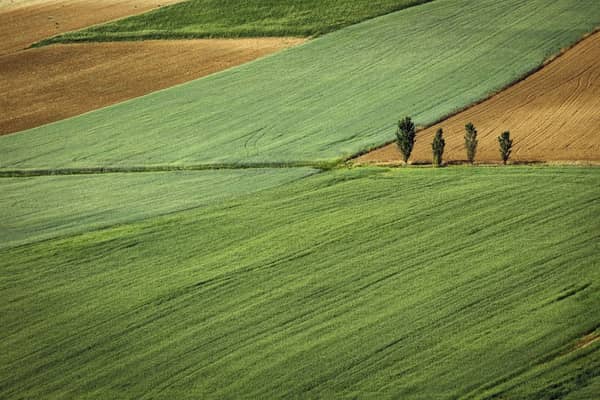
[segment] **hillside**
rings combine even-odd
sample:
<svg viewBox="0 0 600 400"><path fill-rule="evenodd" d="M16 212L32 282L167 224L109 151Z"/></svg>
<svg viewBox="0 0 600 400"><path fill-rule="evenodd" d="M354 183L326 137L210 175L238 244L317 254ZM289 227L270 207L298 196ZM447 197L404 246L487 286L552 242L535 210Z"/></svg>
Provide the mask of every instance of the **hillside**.
<svg viewBox="0 0 600 400"><path fill-rule="evenodd" d="M350 2L342 0L246 0L242 2L235 0L189 0L184 2L138 16L60 35L43 41L38 44L63 43L89 41L103 41L194 38L253 37L313 36L329 32L375 17L427 2L432 0L354 0Z"/></svg>
<svg viewBox="0 0 600 400"><path fill-rule="evenodd" d="M38 49L28 49L35 42L68 31L140 13L171 4L177 1L135 0L70 1L58 0L13 0L0 3L0 33L4 40L0 44L0 98L0 135L9 134L78 115L208 75L255 59L303 42L301 38L247 38L235 40L175 40L147 41L48 46Z"/></svg>
<svg viewBox="0 0 600 400"><path fill-rule="evenodd" d="M12 133L71 117L193 80L232 67L304 42L304 39L288 38L226 39L174 40L56 45L22 51L0 57L0 91L6 95L0 101L2 112L0 116L0 135Z"/></svg>
<svg viewBox="0 0 600 400"><path fill-rule="evenodd" d="M431 143L438 128L444 129L446 140L445 158L449 161L460 161L466 158L464 147L464 125L472 121L478 130L478 144L477 160L484 162L500 162L497 137L505 130L510 130L515 144L511 160L524 162L541 161L600 161L600 62L600 33L596 33L583 41L533 75L491 98L418 133L411 160L415 162L431 162ZM395 143L365 154L357 159L357 163L392 163L402 161Z"/></svg>
<svg viewBox="0 0 600 400"><path fill-rule="evenodd" d="M334 30L352 23L421 3L424 0L390 0L354 2L352 8L340 1L244 2L189 1L172 8L167 6L178 1L120 0L87 1L13 0L9 4L0 3L0 31L5 39L0 45L0 90L4 95L0 102L0 135L9 134L78 115L224 70L303 42L306 38L261 37L222 39L182 40L181 32L193 29L238 29L249 24L259 29L272 29L276 13L278 23L295 30L318 29ZM71 30L90 26L93 31L123 24L144 30L135 35L139 41L107 42L114 39L104 37L101 41L106 43L86 43L78 45L46 46L40 49L25 49L35 42ZM153 24L160 25L161 35L148 34L148 28ZM140 13L139 18L116 20L105 26L96 24ZM153 37L165 38L170 32L176 40L147 40ZM161 6L158 13L142 13ZM216 36L211 35L192 35L198 37ZM116 40L128 40L120 35ZM60 41L53 37L52 42Z"/></svg>
<svg viewBox="0 0 600 400"><path fill-rule="evenodd" d="M436 0L371 19L390 5L415 5L417 1L263 0L194 0L151 13L68 35L80 40L121 39L170 35L240 35L295 30L319 37L278 53L198 79L62 121L0 137L0 399L216 399L591 400L600 392L600 171L598 167L543 165L416 167L396 168L349 165L346 158L391 141L398 119L410 114L422 127L497 93L456 117L473 116L481 131L481 156L486 158L496 130L507 123L518 139L515 157L551 139L571 152L584 140L596 158L597 35L586 39L529 78L502 90L600 26L598 0ZM128 81L150 90L197 70L211 50L225 69L240 43L277 42L283 38L246 38L55 44L0 56L0 110L19 102L22 121L33 121L36 110L67 111L67 104L84 106L86 97L108 98L111 91L127 93ZM448 156L457 153L458 128L448 127ZM428 153L425 130L419 134L415 155ZM324 34L354 22L356 17L369 20Z"/></svg>
<svg viewBox="0 0 600 400"><path fill-rule="evenodd" d="M254 169L198 171L176 171L152 173L122 173L29 177L1 177L0 218L0 249L24 244L113 226L193 208L199 208L243 195L288 183L316 172L307 168L271 169Z"/></svg>
<svg viewBox="0 0 600 400"><path fill-rule="evenodd" d="M16 0L6 0L0 3L0 35L3 39L0 43L0 55L8 54L25 49L33 43L51 36L105 22L145 12L163 6L177 2L179 0L105 0L97 1L75 0Z"/></svg>
<svg viewBox="0 0 600 400"><path fill-rule="evenodd" d="M382 169L337 170L309 177L285 186L131 224L0 250L0 315L0 398L389 398L417 399L486 398L525 399L588 398L600 385L599 298L600 176L595 168L514 168ZM24 186L20 196L26 198L35 185ZM61 189L66 204L75 192Z"/></svg>
<svg viewBox="0 0 600 400"><path fill-rule="evenodd" d="M395 123L400 116L412 115L420 125L431 123L456 110L486 97L537 66L546 58L579 39L600 22L600 11L595 1L563 0L548 3L543 0L478 1L451 0L429 3L377 18L328 34L299 47L215 75L71 119L0 138L0 168L45 168L231 162L279 162L340 159L393 138Z"/></svg>

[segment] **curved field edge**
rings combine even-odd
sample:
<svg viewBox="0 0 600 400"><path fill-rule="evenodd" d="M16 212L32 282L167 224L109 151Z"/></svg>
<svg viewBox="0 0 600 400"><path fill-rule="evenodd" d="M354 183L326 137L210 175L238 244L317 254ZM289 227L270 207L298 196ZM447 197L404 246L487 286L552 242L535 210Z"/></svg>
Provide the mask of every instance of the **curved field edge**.
<svg viewBox="0 0 600 400"><path fill-rule="evenodd" d="M436 131L442 127L446 141L444 159L450 162L464 162L464 127L467 122L473 122L478 131L477 161L482 162L500 162L497 138L502 131L509 130L515 143L511 157L516 162L568 162L597 163L600 159L600 138L597 134L597 128L600 124L600 100L597 95L600 85L600 67L596 61L600 56L600 33L596 30L521 80L486 99L417 132L416 142L409 161L416 164L431 163L431 142ZM401 164L401 157L396 145L392 142L366 153L355 156L351 163L362 164Z"/></svg>
<svg viewBox="0 0 600 400"><path fill-rule="evenodd" d="M57 45L0 56L0 90L4 95L0 105L3 111L0 117L0 135L12 133L36 127L121 102L218 72L304 42L304 39L281 38L255 38L251 39L226 39L128 42L110 43L91 43L76 45Z"/></svg>
<svg viewBox="0 0 600 400"><path fill-rule="evenodd" d="M45 39L35 44L34 47L57 43L121 41L161 39L228 38L251 37L278 37L287 36L308 37L324 34L372 18L428 2L433 0L356 0L350 3L342 0L303 0L299 1L263 0L250 0L242 2L209 0L190 0L185 2L169 6L137 16Z"/></svg>
<svg viewBox="0 0 600 400"><path fill-rule="evenodd" d="M451 0L429 3L377 18L334 32L297 47L215 75L71 119L0 138L0 168L59 168L181 163L186 164L208 163L322 161L345 158L388 141L393 136L395 122L402 115L413 115L419 125L426 125L485 97L539 66L544 60L580 39L600 23L600 12L594 1L561 0L549 4L541 0L480 1L475 5L465 0Z"/></svg>
<svg viewBox="0 0 600 400"><path fill-rule="evenodd" d="M130 397L275 398L305 397L449 398L505 398L536 399L590 393L597 384L599 341L582 348L581 339L600 326L598 243L600 174L593 168L456 168L438 170L365 168L331 171L249 196L132 224L0 251L0 274L3 323L0 327L0 392L3 397Z"/></svg>
<svg viewBox="0 0 600 400"><path fill-rule="evenodd" d="M13 178L0 178L0 211L0 249L70 235L74 235L91 230L97 230L193 208L204 207L301 179L317 172L312 168L262 169L232 169L202 171L167 171L153 170L102 171L106 174L89 175L90 171L85 171L86 175L70 175L65 172L62 176L17 175Z"/></svg>

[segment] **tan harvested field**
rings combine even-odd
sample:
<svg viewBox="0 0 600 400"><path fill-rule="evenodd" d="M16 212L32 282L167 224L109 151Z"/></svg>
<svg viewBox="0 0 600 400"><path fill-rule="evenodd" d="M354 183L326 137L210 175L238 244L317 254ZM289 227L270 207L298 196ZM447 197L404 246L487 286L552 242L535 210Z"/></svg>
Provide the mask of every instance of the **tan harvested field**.
<svg viewBox="0 0 600 400"><path fill-rule="evenodd" d="M418 133L411 161L416 162L431 162L431 142L439 126L443 128L446 141L445 161L459 161L465 159L464 142L464 125L471 120L478 129L479 145L476 160L482 162L495 162L500 160L497 138L503 130L509 130L514 140L514 149L511 159L515 161L535 161L564 162L571 161L600 162L600 32L587 38L531 76L485 101ZM400 162L400 155L394 143L356 158L356 163L382 163L391 164Z"/></svg>
<svg viewBox="0 0 600 400"><path fill-rule="evenodd" d="M0 56L0 110L0 134L12 133L69 117L201 77L257 58L303 42L305 39L285 38L261 38L257 39L227 39L94 43L48 46Z"/></svg>
<svg viewBox="0 0 600 400"><path fill-rule="evenodd" d="M165 5L175 3L182 0L100 0L96 1L88 0L0 0L0 43L0 55L6 54L21 50L42 39L62 33L83 28L92 25L144 12Z"/></svg>

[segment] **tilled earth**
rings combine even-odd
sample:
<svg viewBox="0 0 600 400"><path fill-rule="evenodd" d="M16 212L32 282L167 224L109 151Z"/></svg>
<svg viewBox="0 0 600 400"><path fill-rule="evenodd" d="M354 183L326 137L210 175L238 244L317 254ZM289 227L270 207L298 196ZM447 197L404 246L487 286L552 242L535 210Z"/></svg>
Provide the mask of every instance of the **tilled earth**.
<svg viewBox="0 0 600 400"><path fill-rule="evenodd" d="M509 130L514 140L514 149L511 159L515 161L594 161L600 161L600 33L594 33L534 74L485 101L418 133L411 160L415 162L431 162L431 143L438 128L443 128L446 141L445 159L449 161L462 161L467 157L464 148L464 125L472 121L478 130L479 143L476 161L485 162L500 162L497 137L505 130ZM401 159L395 143L358 157L357 163L397 163Z"/></svg>

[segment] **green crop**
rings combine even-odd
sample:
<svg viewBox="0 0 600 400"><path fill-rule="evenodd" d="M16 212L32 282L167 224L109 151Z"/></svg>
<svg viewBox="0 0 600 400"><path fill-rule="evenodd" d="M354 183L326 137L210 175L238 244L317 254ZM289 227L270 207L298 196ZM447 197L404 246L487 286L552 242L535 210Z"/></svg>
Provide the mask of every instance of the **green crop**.
<svg viewBox="0 0 600 400"><path fill-rule="evenodd" d="M189 83L63 121L0 138L0 168L63 168L173 164L331 161L344 158L392 139L398 119L409 114L418 125L426 125L491 94L539 66L545 59L578 40L600 23L600 8L595 0L480 0L446 0L431 2L367 21L323 36L298 47Z"/></svg>
<svg viewBox="0 0 600 400"><path fill-rule="evenodd" d="M600 271L598 264L600 233L599 173L597 168L518 167L498 168L459 167L439 169L372 169L332 170L279 187L141 221L0 250L0 398L397 398L408 399L499 398L514 399L587 398L598 389L600 342L579 345L582 336L597 337L600 324ZM76 199L81 177L71 181L73 191L57 185L65 204ZM37 191L32 185L22 186L21 199ZM93 198L92 203L103 207L103 199Z"/></svg>

